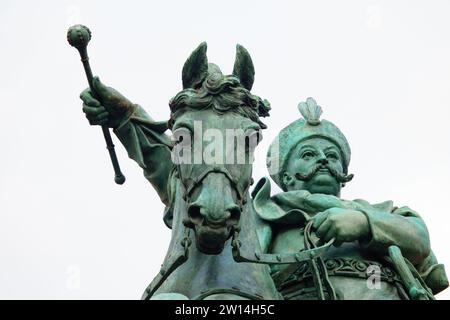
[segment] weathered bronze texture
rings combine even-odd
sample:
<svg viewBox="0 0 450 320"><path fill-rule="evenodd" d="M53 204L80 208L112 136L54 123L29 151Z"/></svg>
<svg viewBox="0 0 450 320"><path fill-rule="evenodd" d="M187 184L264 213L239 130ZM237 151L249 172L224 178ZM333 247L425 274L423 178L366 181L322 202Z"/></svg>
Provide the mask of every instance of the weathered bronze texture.
<svg viewBox="0 0 450 320"><path fill-rule="evenodd" d="M270 103L250 92L255 78L255 70L250 55L244 47L237 45L235 62L232 74L224 75L218 66L208 62L206 43L201 43L186 60L182 72L183 89L170 100L170 120L156 122L138 105L131 102L116 90L103 84L98 77L93 77L87 60L86 45L91 36L87 29L78 27L68 33L69 42L80 51L90 86L81 93L83 111L91 124L112 128L132 159L143 169L145 178L149 181L165 205L164 222L172 231L172 239L161 270L144 292L143 299L408 299L430 300L449 285L444 267L433 254L426 225L418 213L407 207L396 207L390 200L375 205L360 199L350 201L341 198L341 189L354 178L348 171L351 152L347 138L335 124L321 118L322 108L311 97L297 106L302 117L282 129L269 148L267 163L270 176L283 191L272 196L270 178L262 178L253 188L251 195L253 154L266 126L260 119L269 115ZM232 139L220 141L232 131Z"/></svg>

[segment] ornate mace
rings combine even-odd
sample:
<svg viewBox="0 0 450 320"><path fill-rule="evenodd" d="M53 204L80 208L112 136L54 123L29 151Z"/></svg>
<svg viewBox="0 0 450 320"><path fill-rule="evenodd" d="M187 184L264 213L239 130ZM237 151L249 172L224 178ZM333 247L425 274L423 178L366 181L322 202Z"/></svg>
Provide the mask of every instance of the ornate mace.
<svg viewBox="0 0 450 320"><path fill-rule="evenodd" d="M87 79L91 90L95 97L95 93L93 85L93 76L91 68L89 62L89 58L87 52L87 46L91 38L91 33L89 29L85 26L81 25L76 25L69 28L67 34L67 39L70 45L76 48L79 52L84 68ZM125 182L125 176L122 174L109 130L107 126L103 124L102 129L103 133L109 153L114 170L115 174L115 182L120 185Z"/></svg>

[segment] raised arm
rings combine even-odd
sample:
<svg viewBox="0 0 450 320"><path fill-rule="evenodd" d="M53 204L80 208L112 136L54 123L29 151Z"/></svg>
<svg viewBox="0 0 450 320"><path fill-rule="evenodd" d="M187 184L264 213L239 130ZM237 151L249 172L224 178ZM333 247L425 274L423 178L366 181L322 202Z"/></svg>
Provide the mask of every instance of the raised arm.
<svg viewBox="0 0 450 320"><path fill-rule="evenodd" d="M167 122L156 122L138 105L131 102L116 90L106 86L96 77L93 81L95 93L88 89L84 90L80 96L83 102L83 111L91 125L106 125L111 128L113 128L115 133L128 152L129 157L137 162L140 167L144 169L144 175L156 190L163 203L168 206L170 201L168 196L167 189L170 174L173 167L171 156L171 142L169 136L163 133L167 130Z"/></svg>

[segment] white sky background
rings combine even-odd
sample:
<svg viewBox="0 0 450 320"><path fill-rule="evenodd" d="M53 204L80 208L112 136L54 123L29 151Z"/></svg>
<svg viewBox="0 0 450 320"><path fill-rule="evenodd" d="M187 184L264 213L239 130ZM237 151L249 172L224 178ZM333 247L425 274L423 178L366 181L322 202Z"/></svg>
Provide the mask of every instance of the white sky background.
<svg viewBox="0 0 450 320"><path fill-rule="evenodd" d="M450 267L450 220L449 216L450 146L450 1L218 1L120 1L1 1L0 13L0 298L119 299L138 299L158 271L170 240L170 232L162 222L163 207L153 189L116 139L116 150L127 181L123 186L114 185L112 169L100 127L90 127L82 112L78 95L87 85L78 54L65 40L67 27L76 23L87 24L94 34L88 49L93 70L102 80L145 108L155 119L164 120L169 116L168 100L181 89L181 69L190 52L202 41L207 41L209 60L218 64L226 75L232 72L236 42L244 45L252 56L256 71L256 80L252 92L268 99L272 105L271 117L265 121L269 127L260 146L254 171L255 180L267 174L264 162L267 147L278 131L299 116L297 104L311 95L324 109L323 117L336 123L347 136L352 148L350 170L356 177L342 192L346 199L362 198L374 203L391 199L399 206L408 205L422 215L429 229L433 249L440 261ZM449 299L448 289L437 298Z"/></svg>

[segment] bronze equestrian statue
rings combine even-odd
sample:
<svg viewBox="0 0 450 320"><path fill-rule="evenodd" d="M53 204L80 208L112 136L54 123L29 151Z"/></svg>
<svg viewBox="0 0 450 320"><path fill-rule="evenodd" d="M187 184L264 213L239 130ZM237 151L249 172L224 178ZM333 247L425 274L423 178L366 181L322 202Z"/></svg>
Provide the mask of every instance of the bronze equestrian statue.
<svg viewBox="0 0 450 320"><path fill-rule="evenodd" d="M132 159L143 169L144 176L152 185L165 205L164 222L172 231L172 239L161 270L144 292L142 299L434 299L434 295L447 287L448 282L443 265L438 263L431 250L427 228L419 214L407 207L395 207L391 200L376 205L360 199L351 201L339 198L341 189L354 175L348 174L350 147L343 133L331 122L320 119L322 110L312 98L298 105L303 118L295 121L282 130L270 147L267 158L270 176L284 191L272 196L269 178L263 178L255 186L251 195L253 153L266 127L259 118L269 116L270 104L250 92L254 81L254 67L248 51L238 44L232 75L223 75L219 67L207 61L205 42L199 45L185 62L182 73L183 90L170 100L170 117L169 121L155 122L142 108L93 76L89 65L86 48L91 36L89 30L81 25L69 29L68 40L80 52L90 87L82 92L83 110L90 124L102 127L116 174L115 181L121 185L125 180L120 170L108 128L112 128Z"/></svg>

